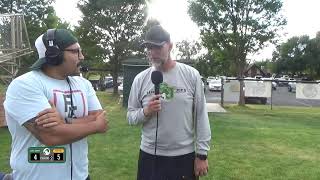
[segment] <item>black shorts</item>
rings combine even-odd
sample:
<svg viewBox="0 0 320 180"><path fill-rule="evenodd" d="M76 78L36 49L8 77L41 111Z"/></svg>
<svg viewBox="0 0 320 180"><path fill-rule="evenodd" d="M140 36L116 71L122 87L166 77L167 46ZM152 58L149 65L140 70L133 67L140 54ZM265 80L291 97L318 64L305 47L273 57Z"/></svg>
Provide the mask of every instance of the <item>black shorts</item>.
<svg viewBox="0 0 320 180"><path fill-rule="evenodd" d="M194 173L194 166L195 152L179 156L156 156L152 155L140 150L138 168L137 180L196 180Z"/></svg>

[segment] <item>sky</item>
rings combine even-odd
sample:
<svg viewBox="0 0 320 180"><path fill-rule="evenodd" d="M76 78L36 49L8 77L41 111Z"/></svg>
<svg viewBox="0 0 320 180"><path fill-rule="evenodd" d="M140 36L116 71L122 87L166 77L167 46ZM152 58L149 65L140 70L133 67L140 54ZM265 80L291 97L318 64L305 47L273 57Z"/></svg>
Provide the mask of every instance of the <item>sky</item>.
<svg viewBox="0 0 320 180"><path fill-rule="evenodd" d="M162 25L171 35L173 43L186 39L187 40L198 40L200 37L199 32L200 32L197 26L190 18L187 13L187 0L153 0L149 6L149 16L155 17L160 20ZM320 16L320 12L318 9L320 6L320 0L283 0L283 10L282 14L287 18L287 24L285 27L281 37L280 42L284 42L289 38L293 36L309 35L311 39L314 38L317 31L320 31L320 21L317 20ZM54 5L57 15L64 20L69 22L73 25L77 25L77 21L81 20L81 12L77 9L76 4L79 0L57 0ZM249 59L260 59L260 60L272 57L272 52L275 48L272 44L257 53L250 56Z"/></svg>

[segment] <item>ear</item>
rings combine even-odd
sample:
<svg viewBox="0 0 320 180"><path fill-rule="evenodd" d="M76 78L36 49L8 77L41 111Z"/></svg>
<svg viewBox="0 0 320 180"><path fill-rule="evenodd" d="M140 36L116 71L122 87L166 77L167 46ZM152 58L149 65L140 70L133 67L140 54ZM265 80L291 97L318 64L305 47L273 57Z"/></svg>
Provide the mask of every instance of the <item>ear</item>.
<svg viewBox="0 0 320 180"><path fill-rule="evenodd" d="M173 43L171 41L169 44L169 49L170 53L173 47Z"/></svg>

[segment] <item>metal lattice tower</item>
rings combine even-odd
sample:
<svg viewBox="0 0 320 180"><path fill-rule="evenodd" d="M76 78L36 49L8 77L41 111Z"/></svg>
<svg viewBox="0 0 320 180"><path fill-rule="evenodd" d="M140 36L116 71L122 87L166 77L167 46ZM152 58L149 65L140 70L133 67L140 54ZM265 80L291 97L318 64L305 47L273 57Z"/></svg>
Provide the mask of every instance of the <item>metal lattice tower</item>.
<svg viewBox="0 0 320 180"><path fill-rule="evenodd" d="M0 14L0 80L4 82L5 84L9 84L17 74L20 66L21 57L26 55L32 53L28 36L26 25L24 20L24 16L21 14Z"/></svg>

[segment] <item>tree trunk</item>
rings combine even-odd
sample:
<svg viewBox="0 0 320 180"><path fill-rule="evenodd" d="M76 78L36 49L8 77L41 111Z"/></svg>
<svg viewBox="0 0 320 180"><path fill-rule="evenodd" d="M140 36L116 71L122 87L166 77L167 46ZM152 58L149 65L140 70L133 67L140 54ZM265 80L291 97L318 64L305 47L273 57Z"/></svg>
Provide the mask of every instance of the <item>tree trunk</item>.
<svg viewBox="0 0 320 180"><path fill-rule="evenodd" d="M113 83L113 94L117 95L118 93L118 83L117 81L119 72L118 59L117 57L114 57L114 66L111 71L112 71Z"/></svg>
<svg viewBox="0 0 320 180"><path fill-rule="evenodd" d="M244 85L244 81L242 80L240 80L240 93L238 105L240 106L244 106L245 104L245 96Z"/></svg>
<svg viewBox="0 0 320 180"><path fill-rule="evenodd" d="M244 77L243 72L244 74L245 63L242 63L240 59L239 61L240 61L238 65L238 78L241 79L240 82L240 92L238 105L240 106L244 106L245 104L245 94L244 83L243 79Z"/></svg>
<svg viewBox="0 0 320 180"><path fill-rule="evenodd" d="M118 84L117 80L118 78L118 74L117 70L115 70L112 75L113 79L113 94L118 94Z"/></svg>

